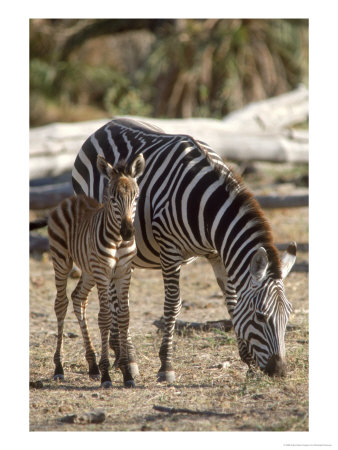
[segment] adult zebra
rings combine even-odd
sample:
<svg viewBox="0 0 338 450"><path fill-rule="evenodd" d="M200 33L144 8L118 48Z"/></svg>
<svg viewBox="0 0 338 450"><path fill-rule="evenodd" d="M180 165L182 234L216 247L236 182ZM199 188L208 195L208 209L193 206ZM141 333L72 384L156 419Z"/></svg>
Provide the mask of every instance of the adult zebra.
<svg viewBox="0 0 338 450"><path fill-rule="evenodd" d="M270 228L257 202L240 181L209 146L185 135L170 135L151 125L131 119L118 118L109 122L94 133L85 141L75 161L72 174L73 186L77 194L84 193L102 201L105 189L104 180L96 168L97 154L101 154L113 165L120 159L130 160L142 152L146 162L145 170L139 181L140 195L135 218L135 235L137 246L137 255L132 264L136 267L162 270L165 291L164 310L165 329L159 353L161 364L158 374L158 381L175 381L175 375L172 364L172 345L175 322L181 306L179 282L181 265L189 262L199 256L205 256L212 266L218 283L225 297L226 305L237 336L240 358L250 366L255 365L270 375L285 375L285 353L284 336L291 305L286 298L282 279L287 275L295 261L296 245L291 243L281 259L273 244ZM110 342L112 349L118 349L118 329L112 325ZM116 296L112 287L112 312L116 315ZM134 353L131 347L130 361L134 363Z"/></svg>

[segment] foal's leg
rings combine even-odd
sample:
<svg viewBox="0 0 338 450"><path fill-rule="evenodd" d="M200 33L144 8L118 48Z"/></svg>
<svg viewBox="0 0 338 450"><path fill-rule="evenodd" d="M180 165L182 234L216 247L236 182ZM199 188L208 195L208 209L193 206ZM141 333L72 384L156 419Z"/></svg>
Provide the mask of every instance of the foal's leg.
<svg viewBox="0 0 338 450"><path fill-rule="evenodd" d="M88 302L88 296L90 292L95 284L94 279L88 274L82 273L77 285L72 294L72 297L74 312L78 320L83 337L86 354L86 358L89 369L89 377L93 379L99 379L100 373L96 361L95 351L91 339L88 328L86 313L86 310Z"/></svg>
<svg viewBox="0 0 338 450"><path fill-rule="evenodd" d="M118 368L118 362L120 355L120 337L119 333L117 316L118 312L118 301L114 279L110 282L108 294L109 298L109 302L112 315L112 325L110 331L109 343L110 347L114 352L115 356L115 360L113 366L114 368Z"/></svg>
<svg viewBox="0 0 338 450"><path fill-rule="evenodd" d="M114 280L110 282L109 295L110 306L112 313L112 325L110 331L110 336L109 340L110 348L114 351L115 355L115 361L113 366L117 369L119 365L120 351L120 337L118 321L118 304L119 304ZM127 339L127 343L128 363L130 372L133 378L139 375L138 366L136 360L136 352L132 342L130 334L128 329ZM128 297L127 301L129 301L129 290L128 293Z"/></svg>
<svg viewBox="0 0 338 450"><path fill-rule="evenodd" d="M116 291L118 299L118 305L117 318L120 341L120 354L118 362L118 366L122 371L125 387L134 387L135 385L133 378L133 374L131 370L131 366L135 371L136 362L131 362L131 358L135 361L135 351L130 338L129 329L129 321L130 317L129 308L129 290L131 275L131 268L128 268L126 272L118 278L115 279Z"/></svg>
<svg viewBox="0 0 338 450"><path fill-rule="evenodd" d="M111 326L112 320L112 316L111 311L109 305L108 294L109 282L108 278L103 277L102 273L94 275L98 290L99 298L99 306L98 323L101 335L101 357L99 362L99 366L101 374L101 386L107 388L112 387L111 379L109 373L109 331Z"/></svg>
<svg viewBox="0 0 338 450"><path fill-rule="evenodd" d="M70 273L72 266L72 260L66 257L64 258L58 257L51 246L51 251L55 275L55 281L57 293L55 300L54 309L56 315L58 331L57 334L57 341L56 350L54 356L54 362L55 366L54 377L55 380L64 378L64 372L62 363L63 345L63 337L64 321L66 314L69 300L68 300L66 292L68 274Z"/></svg>

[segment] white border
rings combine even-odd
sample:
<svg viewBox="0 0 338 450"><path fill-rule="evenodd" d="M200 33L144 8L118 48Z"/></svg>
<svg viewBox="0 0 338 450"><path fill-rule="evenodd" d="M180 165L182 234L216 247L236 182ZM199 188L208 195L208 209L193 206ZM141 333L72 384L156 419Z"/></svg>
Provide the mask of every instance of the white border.
<svg viewBox="0 0 338 450"><path fill-rule="evenodd" d="M338 15L336 0L324 0L317 2L290 0L278 2L267 1L203 2L198 3L171 1L168 8L164 3L125 2L125 6L110 1L80 2L60 1L56 2L34 1L13 2L2 14L1 43L1 86L5 92L1 107L2 138L1 143L3 156L1 180L2 206L2 230L3 248L1 317L4 325L1 329L2 365L0 386L2 403L1 438L7 450L30 449L68 449L72 448L91 449L105 444L109 447L120 445L167 449L172 447L201 449L213 445L228 449L283 449L286 444L305 446L329 444L337 448L337 297L337 210L337 157L338 153L337 130L338 73L337 69ZM95 433L29 432L28 417L28 322L28 235L27 231L28 199L28 19L39 17L117 17L206 17L310 18L310 370L311 374L310 395L310 432L254 432L167 433L165 437L160 433Z"/></svg>

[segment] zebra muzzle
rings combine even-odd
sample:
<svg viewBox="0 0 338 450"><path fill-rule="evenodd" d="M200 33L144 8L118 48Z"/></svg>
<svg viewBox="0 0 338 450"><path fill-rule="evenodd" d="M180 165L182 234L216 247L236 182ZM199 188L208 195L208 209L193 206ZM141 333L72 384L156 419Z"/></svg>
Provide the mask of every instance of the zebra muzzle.
<svg viewBox="0 0 338 450"><path fill-rule="evenodd" d="M270 357L264 370L264 372L270 376L286 377L286 365L283 359L278 355L274 355Z"/></svg>
<svg viewBox="0 0 338 450"><path fill-rule="evenodd" d="M126 241L131 240L134 236L135 230L132 222L125 219L123 220L122 220L120 232L122 239Z"/></svg>

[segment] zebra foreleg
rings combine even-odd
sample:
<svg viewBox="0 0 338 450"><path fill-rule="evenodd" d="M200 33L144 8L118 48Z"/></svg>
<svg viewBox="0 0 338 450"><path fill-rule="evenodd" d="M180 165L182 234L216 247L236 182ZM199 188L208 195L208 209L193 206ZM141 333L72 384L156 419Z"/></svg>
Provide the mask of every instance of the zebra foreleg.
<svg viewBox="0 0 338 450"><path fill-rule="evenodd" d="M181 308L181 303L179 283L180 271L180 266L169 271L165 269L164 265L163 275L165 291L164 312L164 333L159 353L159 355L161 362L161 366L159 370L157 380L161 382L164 381L171 382L175 382L175 373L172 366L173 342L174 329L176 320Z"/></svg>
<svg viewBox="0 0 338 450"><path fill-rule="evenodd" d="M233 319L233 312L236 306L237 302L237 295L234 287L228 278L225 269L223 262L219 256L213 256L208 258L207 258L211 265L214 271L216 278L218 284L224 296L227 309L231 319ZM247 364L250 372L255 365L255 362L248 350L246 342L236 336L240 358L241 358L243 362Z"/></svg>
<svg viewBox="0 0 338 450"><path fill-rule="evenodd" d="M110 285L109 291L109 295L110 307L112 314L112 325L110 330L110 334L109 343L110 347L114 352L115 356L115 360L113 366L117 370L119 366L120 350L120 336L118 324L118 300L116 290L116 286L113 280ZM128 330L127 338L127 342L128 362L129 370L133 378L137 377L139 375L139 371L138 366L136 360L136 352L130 336L129 329Z"/></svg>
<svg viewBox="0 0 338 450"><path fill-rule="evenodd" d="M101 274L95 277L97 285L99 297L99 306L98 323L100 331L101 337L101 357L99 363L99 367L101 374L101 386L105 388L112 387L111 379L109 373L109 356L108 352L109 344L109 332L111 325L112 320L112 316L109 305L108 296L108 280L102 280Z"/></svg>
<svg viewBox="0 0 338 450"><path fill-rule="evenodd" d="M79 323L83 338L86 354L86 358L89 370L89 377L94 380L100 379L100 372L96 360L95 350L94 349L89 332L86 315L86 310L88 302L88 296L95 284L94 279L83 273L82 274L79 281L75 289L72 294L72 298L74 311Z"/></svg>

